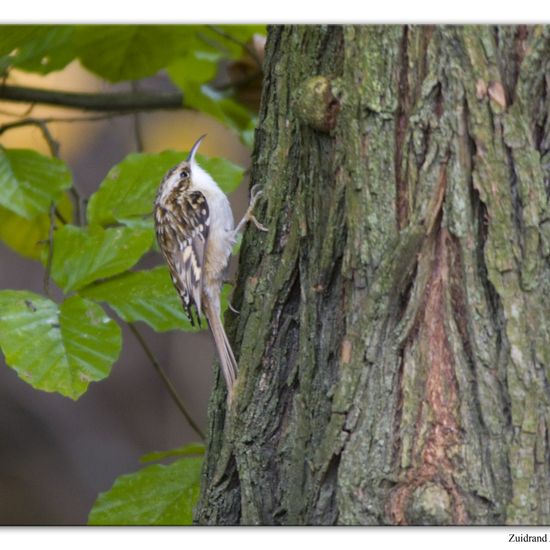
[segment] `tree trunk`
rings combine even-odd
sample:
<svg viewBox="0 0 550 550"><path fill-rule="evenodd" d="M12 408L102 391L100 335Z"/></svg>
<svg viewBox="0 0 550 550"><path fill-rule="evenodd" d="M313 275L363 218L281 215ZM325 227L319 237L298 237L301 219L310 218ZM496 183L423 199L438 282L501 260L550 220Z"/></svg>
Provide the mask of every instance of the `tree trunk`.
<svg viewBox="0 0 550 550"><path fill-rule="evenodd" d="M241 367L235 397L227 412L223 384L220 380L211 402L209 444L196 522L206 524L550 524L550 207L550 27L281 26L269 29L261 111L254 152L253 182L264 186L264 199L257 216L270 227L266 234L249 227L241 252L239 275L233 305L241 312L226 319Z"/></svg>

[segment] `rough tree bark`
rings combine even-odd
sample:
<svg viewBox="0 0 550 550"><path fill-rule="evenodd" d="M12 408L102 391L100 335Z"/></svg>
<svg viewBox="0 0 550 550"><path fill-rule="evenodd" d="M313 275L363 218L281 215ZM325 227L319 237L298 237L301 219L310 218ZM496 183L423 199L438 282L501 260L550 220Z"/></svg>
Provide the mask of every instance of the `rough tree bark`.
<svg viewBox="0 0 550 550"><path fill-rule="evenodd" d="M196 522L206 524L550 524L550 214L550 27L284 26L269 29L262 103L254 153L253 182L262 184L266 194L258 216L270 226L267 235L249 228L242 248L235 304L240 313L227 319L241 366L236 396L228 413L221 381L211 400L209 444Z"/></svg>

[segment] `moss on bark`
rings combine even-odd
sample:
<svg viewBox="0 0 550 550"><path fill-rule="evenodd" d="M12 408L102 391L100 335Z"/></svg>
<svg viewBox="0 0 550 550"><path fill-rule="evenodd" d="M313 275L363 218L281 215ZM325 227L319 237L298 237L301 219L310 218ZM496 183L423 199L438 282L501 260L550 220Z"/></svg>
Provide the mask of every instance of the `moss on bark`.
<svg viewBox="0 0 550 550"><path fill-rule="evenodd" d="M550 127L549 116L550 32L548 27L421 27L283 26L269 29L261 112L254 153L253 181L264 186L264 200L257 216L270 226L267 235L250 228L243 243L235 303L241 314L227 320L241 367L233 407L227 412L221 387L213 394L210 411L210 439L196 521L203 524L492 524L499 523L548 524L550 520L550 453L548 449L550 353L550 208Z"/></svg>

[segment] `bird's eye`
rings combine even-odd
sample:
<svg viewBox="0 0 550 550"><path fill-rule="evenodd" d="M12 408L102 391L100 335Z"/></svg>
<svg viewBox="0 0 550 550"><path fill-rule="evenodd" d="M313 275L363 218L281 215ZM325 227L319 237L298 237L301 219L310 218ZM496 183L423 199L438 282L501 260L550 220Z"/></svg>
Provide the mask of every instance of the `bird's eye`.
<svg viewBox="0 0 550 550"><path fill-rule="evenodd" d="M188 170L185 170L185 169L181 171L180 176L183 179L188 179L190 175Z"/></svg>

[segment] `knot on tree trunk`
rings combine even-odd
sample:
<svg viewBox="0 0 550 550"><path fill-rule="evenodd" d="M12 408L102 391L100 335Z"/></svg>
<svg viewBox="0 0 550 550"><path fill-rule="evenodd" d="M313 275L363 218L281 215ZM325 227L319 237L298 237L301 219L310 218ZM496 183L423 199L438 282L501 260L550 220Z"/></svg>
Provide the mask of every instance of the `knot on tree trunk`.
<svg viewBox="0 0 550 550"><path fill-rule="evenodd" d="M297 89L294 100L294 106L298 118L314 129L326 133L330 133L335 127L338 113L340 109L340 103L333 91L332 81L328 78L324 76L314 76L304 81Z"/></svg>

